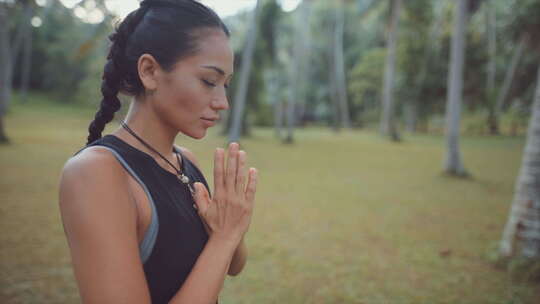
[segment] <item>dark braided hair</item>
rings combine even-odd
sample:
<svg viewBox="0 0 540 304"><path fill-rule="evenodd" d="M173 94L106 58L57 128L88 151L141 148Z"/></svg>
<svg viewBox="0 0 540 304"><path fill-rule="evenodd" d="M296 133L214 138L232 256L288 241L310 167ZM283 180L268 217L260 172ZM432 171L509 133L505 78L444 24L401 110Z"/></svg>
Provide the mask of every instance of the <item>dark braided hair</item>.
<svg viewBox="0 0 540 304"><path fill-rule="evenodd" d="M195 30L205 28L218 28L223 30L226 35L230 35L229 30L213 10L194 0L143 0L138 9L130 13L117 27L115 32L108 37L111 43L102 78L101 90L103 98L94 119L89 125L88 132L87 145L101 138L105 125L113 119L114 115L122 106L117 96L119 92L134 96L144 93L144 88L138 74L137 63L140 56L144 54L151 54L164 70L170 70L176 61L197 52L197 41L200 37Z"/></svg>

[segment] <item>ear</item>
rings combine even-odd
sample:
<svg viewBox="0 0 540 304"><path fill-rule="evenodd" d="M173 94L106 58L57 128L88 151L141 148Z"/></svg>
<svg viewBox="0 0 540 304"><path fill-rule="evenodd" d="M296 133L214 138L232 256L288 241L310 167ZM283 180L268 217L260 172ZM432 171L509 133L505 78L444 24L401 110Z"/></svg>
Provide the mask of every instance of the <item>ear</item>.
<svg viewBox="0 0 540 304"><path fill-rule="evenodd" d="M158 73L160 72L161 68L159 64L153 56L149 54L144 54L139 57L137 65L138 73L145 90L153 91L157 88L158 78Z"/></svg>

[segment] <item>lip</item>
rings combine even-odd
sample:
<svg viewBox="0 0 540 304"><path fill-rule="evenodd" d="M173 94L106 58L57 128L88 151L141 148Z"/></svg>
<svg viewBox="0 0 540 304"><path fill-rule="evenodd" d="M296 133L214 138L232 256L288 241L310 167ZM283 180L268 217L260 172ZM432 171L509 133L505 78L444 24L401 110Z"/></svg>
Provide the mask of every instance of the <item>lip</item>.
<svg viewBox="0 0 540 304"><path fill-rule="evenodd" d="M201 119L205 125L206 125L210 127L215 125L216 124L216 120L214 119L201 118Z"/></svg>

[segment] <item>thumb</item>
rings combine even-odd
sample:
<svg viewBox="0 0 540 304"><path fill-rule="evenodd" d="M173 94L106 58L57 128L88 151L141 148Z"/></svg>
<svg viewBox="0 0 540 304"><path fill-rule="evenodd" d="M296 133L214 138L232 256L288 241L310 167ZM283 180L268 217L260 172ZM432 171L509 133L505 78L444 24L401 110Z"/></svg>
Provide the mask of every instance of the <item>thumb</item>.
<svg viewBox="0 0 540 304"><path fill-rule="evenodd" d="M193 185L195 189L195 193L194 198L196 206L199 211L200 212L204 213L207 209L209 205L209 196L208 192L206 188L203 183L197 182L193 184Z"/></svg>

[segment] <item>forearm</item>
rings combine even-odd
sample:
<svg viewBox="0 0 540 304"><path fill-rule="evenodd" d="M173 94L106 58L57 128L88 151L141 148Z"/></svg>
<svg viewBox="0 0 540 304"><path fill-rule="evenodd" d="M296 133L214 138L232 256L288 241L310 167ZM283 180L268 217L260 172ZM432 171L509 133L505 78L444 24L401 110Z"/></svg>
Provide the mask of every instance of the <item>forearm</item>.
<svg viewBox="0 0 540 304"><path fill-rule="evenodd" d="M247 253L247 248L244 241L244 237L243 236L240 242L240 243L234 252L229 268L227 273L232 276L235 276L241 272L246 264L248 252ZM210 230L205 222L203 222L204 226L208 234Z"/></svg>
<svg viewBox="0 0 540 304"><path fill-rule="evenodd" d="M234 276L240 273L243 269L245 265L247 258L248 253L247 252L247 248L244 241L244 237L242 239L235 251L232 259L230 265L228 272L229 275Z"/></svg>
<svg viewBox="0 0 540 304"><path fill-rule="evenodd" d="M208 241L206 245L186 280L180 289L169 303L174 304L182 304L186 303L195 304L211 304L216 303L219 293L223 286L224 280L236 248L239 247L239 242L235 241L225 240L211 237Z"/></svg>

